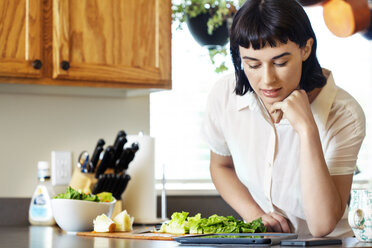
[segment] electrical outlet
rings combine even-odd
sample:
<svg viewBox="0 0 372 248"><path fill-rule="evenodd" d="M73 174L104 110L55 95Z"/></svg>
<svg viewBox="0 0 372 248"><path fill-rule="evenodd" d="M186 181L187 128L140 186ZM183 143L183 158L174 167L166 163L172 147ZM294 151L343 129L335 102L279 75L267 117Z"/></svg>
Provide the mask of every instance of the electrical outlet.
<svg viewBox="0 0 372 248"><path fill-rule="evenodd" d="M71 160L72 162L71 156L71 152L63 151L52 151L51 154L52 169L51 172L52 185L68 185L70 181L71 177Z"/></svg>

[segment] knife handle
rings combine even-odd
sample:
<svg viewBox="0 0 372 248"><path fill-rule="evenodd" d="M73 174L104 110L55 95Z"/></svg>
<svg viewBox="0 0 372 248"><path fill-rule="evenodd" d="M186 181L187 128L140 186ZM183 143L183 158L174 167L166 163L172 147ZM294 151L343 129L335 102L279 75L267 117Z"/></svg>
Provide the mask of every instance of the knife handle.
<svg viewBox="0 0 372 248"><path fill-rule="evenodd" d="M95 175L95 178L97 178L102 174L103 174L106 169L108 168L108 164L112 158L113 148L112 146L108 146L105 151L102 160L100 162Z"/></svg>
<svg viewBox="0 0 372 248"><path fill-rule="evenodd" d="M105 144L105 140L103 139L99 139L97 142L97 143L96 147L101 146L103 147Z"/></svg>
<svg viewBox="0 0 372 248"><path fill-rule="evenodd" d="M99 158L99 157L101 153L104 149L102 146L97 146L93 153L90 163L90 168L92 168L92 172L94 172L98 162Z"/></svg>
<svg viewBox="0 0 372 248"><path fill-rule="evenodd" d="M114 154L115 152L114 160L116 161L120 156L123 150L124 146L127 141L126 137L124 136L121 137L120 136L117 142L114 147Z"/></svg>
<svg viewBox="0 0 372 248"><path fill-rule="evenodd" d="M113 193L114 196L117 200L122 198L121 197L121 196L126 188L128 183L131 178L128 174L123 174L119 176L118 186L117 184L116 188Z"/></svg>
<svg viewBox="0 0 372 248"><path fill-rule="evenodd" d="M115 178L114 175L115 174L105 174L106 178L106 183L104 189L105 192L111 192L112 194L112 187L114 183Z"/></svg>
<svg viewBox="0 0 372 248"><path fill-rule="evenodd" d="M97 183L96 183L94 188L92 192L92 194L97 194L102 192L104 177L103 178L104 174L101 174L98 179Z"/></svg>
<svg viewBox="0 0 372 248"><path fill-rule="evenodd" d="M126 137L126 132L124 130L120 130L117 135L115 140L113 146L116 147L120 137Z"/></svg>

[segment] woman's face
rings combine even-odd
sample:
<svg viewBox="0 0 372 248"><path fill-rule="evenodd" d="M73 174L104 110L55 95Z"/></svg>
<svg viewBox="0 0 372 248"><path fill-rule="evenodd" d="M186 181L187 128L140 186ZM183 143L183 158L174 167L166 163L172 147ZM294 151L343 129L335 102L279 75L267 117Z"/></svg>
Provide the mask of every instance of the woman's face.
<svg viewBox="0 0 372 248"><path fill-rule="evenodd" d="M274 103L284 99L294 90L299 86L302 70L302 62L306 60L311 53L312 39L309 39L306 46L304 48L300 48L296 43L289 41L286 44L280 43L275 47L271 47L268 45L258 50L254 50L251 46L249 49L240 46L239 49L244 71L253 89L263 102L267 109Z"/></svg>

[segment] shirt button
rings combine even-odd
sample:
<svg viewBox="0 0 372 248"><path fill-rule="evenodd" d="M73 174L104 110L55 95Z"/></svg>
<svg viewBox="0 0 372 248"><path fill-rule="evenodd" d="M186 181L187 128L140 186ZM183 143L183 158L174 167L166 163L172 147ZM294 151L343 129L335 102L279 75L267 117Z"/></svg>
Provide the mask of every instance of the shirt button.
<svg viewBox="0 0 372 248"><path fill-rule="evenodd" d="M271 167L272 165L272 163L268 162L268 166Z"/></svg>

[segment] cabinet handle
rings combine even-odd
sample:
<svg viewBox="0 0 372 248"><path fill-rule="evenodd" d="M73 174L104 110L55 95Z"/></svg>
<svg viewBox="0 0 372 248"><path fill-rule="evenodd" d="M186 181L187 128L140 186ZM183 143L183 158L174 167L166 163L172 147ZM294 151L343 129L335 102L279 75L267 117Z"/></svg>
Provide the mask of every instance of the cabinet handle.
<svg viewBox="0 0 372 248"><path fill-rule="evenodd" d="M37 70L41 69L42 65L42 62L39 60L37 59L33 61L32 64L33 68Z"/></svg>
<svg viewBox="0 0 372 248"><path fill-rule="evenodd" d="M67 71L70 67L70 65L68 61L62 61L60 65L62 69Z"/></svg>

